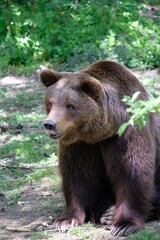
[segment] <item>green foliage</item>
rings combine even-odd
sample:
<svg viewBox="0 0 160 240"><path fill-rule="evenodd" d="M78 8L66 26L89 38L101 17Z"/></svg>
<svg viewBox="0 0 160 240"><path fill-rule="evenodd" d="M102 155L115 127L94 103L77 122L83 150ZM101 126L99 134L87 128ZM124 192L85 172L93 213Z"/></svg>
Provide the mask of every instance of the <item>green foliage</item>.
<svg viewBox="0 0 160 240"><path fill-rule="evenodd" d="M126 96L121 100L128 106L126 111L130 114L131 114L129 121L122 124L118 130L119 137L120 136L121 136L129 125L133 125L138 124L139 129L141 130L143 126L145 126L149 121L149 114L150 112L158 114L160 111L160 96L156 98L150 96L149 100L137 100L140 94L140 92L135 92L132 97L128 96Z"/></svg>
<svg viewBox="0 0 160 240"><path fill-rule="evenodd" d="M82 63L89 63L98 59L111 58L119 61L130 67L136 67L141 68L158 66L160 63L160 18L145 18L147 1L130 0L114 1L105 0L101 1L93 0L79 0L77 7L74 1L63 0L49 1L39 0L21 1L11 0L11 11L9 11L8 5L8 1L1 1L0 8L1 13L0 18L0 52L1 56L0 61L0 69L7 68L8 65L13 66L19 66L35 64L37 62L55 62L62 63L67 62L67 68L73 70ZM11 32L9 32L9 14L11 14L11 19L10 24L11 28ZM159 16L158 10L154 15Z"/></svg>
<svg viewBox="0 0 160 240"><path fill-rule="evenodd" d="M146 228L143 230L131 235L127 237L127 240L159 240L160 238L159 228L158 226L156 227L155 225L155 230L151 230L147 228Z"/></svg>

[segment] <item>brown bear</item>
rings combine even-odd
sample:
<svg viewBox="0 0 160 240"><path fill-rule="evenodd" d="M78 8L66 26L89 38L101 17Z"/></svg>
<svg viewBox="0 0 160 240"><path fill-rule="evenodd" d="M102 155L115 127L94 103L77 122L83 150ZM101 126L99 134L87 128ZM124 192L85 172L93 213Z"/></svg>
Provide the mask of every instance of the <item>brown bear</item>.
<svg viewBox="0 0 160 240"><path fill-rule="evenodd" d="M142 228L149 215L159 216L160 210L160 115L150 114L149 119L149 124L140 131L137 126L129 126L121 137L117 136L117 131L121 124L129 119L129 115L126 111L126 106L121 100L125 94L131 96L137 91L141 91L139 99L148 99L149 94L134 75L125 67L115 62L103 60L93 64L86 69L75 73L69 72L57 72L47 69L40 70L40 81L46 86L45 105L48 116L44 123L46 129L52 139L59 139L59 166L62 179L63 191L66 202L67 208L63 215L59 219L54 222L57 229L64 231L70 227L80 225L86 221L99 222L103 225L111 230L112 235L119 236L134 232ZM115 212L110 210L115 208Z"/></svg>

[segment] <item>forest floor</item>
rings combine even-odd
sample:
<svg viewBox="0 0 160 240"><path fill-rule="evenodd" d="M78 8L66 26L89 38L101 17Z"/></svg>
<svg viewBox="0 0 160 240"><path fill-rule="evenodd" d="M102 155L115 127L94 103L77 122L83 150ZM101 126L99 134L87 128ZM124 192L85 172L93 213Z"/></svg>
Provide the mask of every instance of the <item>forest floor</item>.
<svg viewBox="0 0 160 240"><path fill-rule="evenodd" d="M0 78L0 153L1 151L0 160L0 240L24 240L22 239L34 240L38 239L55 240L69 239L74 240L90 239L94 240L107 239L115 239L106 231L99 226L88 223L81 227L74 228L65 233L60 233L53 229L52 224L55 219L60 216L65 207L64 199L61 192L61 180L58 173L57 162L57 142L51 141L45 132L42 123L46 116L43 102L45 89L41 85L38 80L37 74L33 74L30 78L9 76ZM133 71L156 97L160 92L160 74L157 69L149 71ZM127 237L127 239L160 239L160 222L152 222L146 225L145 229L139 233ZM124 238L116 238L119 239L126 239Z"/></svg>

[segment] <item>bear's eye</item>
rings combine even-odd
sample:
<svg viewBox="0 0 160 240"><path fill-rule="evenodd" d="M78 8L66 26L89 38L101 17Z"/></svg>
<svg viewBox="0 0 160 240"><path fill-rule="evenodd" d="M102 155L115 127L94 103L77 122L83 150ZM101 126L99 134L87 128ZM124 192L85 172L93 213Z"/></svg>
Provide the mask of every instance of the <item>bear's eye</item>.
<svg viewBox="0 0 160 240"><path fill-rule="evenodd" d="M67 107L68 110L74 110L75 108L72 104L68 104Z"/></svg>
<svg viewBox="0 0 160 240"><path fill-rule="evenodd" d="M52 107L52 103L50 101L49 103L49 107Z"/></svg>

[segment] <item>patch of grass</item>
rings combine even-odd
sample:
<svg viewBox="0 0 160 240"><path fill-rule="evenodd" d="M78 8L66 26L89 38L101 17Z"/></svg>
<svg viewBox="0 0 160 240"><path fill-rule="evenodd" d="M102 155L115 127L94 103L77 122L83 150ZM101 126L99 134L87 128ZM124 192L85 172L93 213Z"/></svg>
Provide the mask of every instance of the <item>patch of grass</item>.
<svg viewBox="0 0 160 240"><path fill-rule="evenodd" d="M55 143L48 145L48 140L47 138L48 136L38 133L31 134L29 135L23 132L23 133L16 135L10 135L12 134L7 135L5 134L0 137L3 141L4 137L4 136L8 137L7 144L4 144L1 148L1 158L7 158L11 156L13 158L15 163L23 162L24 163L43 163L56 162L57 160L57 147L56 143ZM55 154L53 154L53 151L55 151Z"/></svg>
<svg viewBox="0 0 160 240"><path fill-rule="evenodd" d="M11 112L7 113L6 111L2 110L1 111L1 115L4 117L0 117L0 120L1 126L6 125L6 122L9 129L15 131L18 129L19 131L28 133L28 127L32 128L31 129L31 131L34 126L35 128L44 130L43 129L42 119L43 119L47 116L43 114L40 114L39 110L35 111L33 111L26 113L22 114L22 112L20 111L14 111L12 114ZM22 130L19 130L20 129Z"/></svg>
<svg viewBox="0 0 160 240"><path fill-rule="evenodd" d="M44 133L42 122L46 115L44 110L40 111L39 107L44 105L41 89L36 92L32 89L32 82L27 81L24 87L14 88L14 86L8 87L4 87L0 88L0 103L2 107L0 111L0 130L2 130L0 137L1 160L4 159L8 159L12 161L17 164L22 163L28 163L32 164L36 163L40 164L49 164L57 162L57 143L50 140L47 134ZM38 169L34 169L26 170L18 168L0 168L0 192L4 194L8 199L8 201L16 202L16 200L21 191L21 189L25 184L33 181L40 182L45 177L52 178L54 183L54 175L57 179L57 168Z"/></svg>
<svg viewBox="0 0 160 240"><path fill-rule="evenodd" d="M9 168L0 169L0 193L7 198L7 204L9 204L17 202L20 197L20 195L23 190L23 186L27 183L29 183L36 182L36 186L37 185L44 181L43 180L44 177L49 179L51 179L52 184L54 183L54 179L59 176L57 176L57 168L55 167L56 168L42 169L36 169L27 171L22 169L7 169Z"/></svg>
<svg viewBox="0 0 160 240"><path fill-rule="evenodd" d="M95 225L90 223L87 223L85 224L80 227L73 228L69 230L69 234L70 233L75 236L76 236L78 240L93 239L93 235L94 237L94 239L100 239L98 240L106 239L108 235L109 237L109 232L105 230L99 225Z"/></svg>
<svg viewBox="0 0 160 240"><path fill-rule="evenodd" d="M29 237L30 240L35 240L44 239L48 239L48 237L49 237L53 234L46 231L42 231L44 232L37 232L33 234L30 236Z"/></svg>
<svg viewBox="0 0 160 240"><path fill-rule="evenodd" d="M26 76L30 76L33 72L34 73L37 68L38 68L39 64L39 63L35 61L36 62L29 63L31 64L23 65L24 64L16 66L14 65L8 65L8 64L3 66L2 68L0 65L0 77L1 77L5 76L9 74L13 74L19 76L23 76L21 75L28 77Z"/></svg>
<svg viewBox="0 0 160 240"><path fill-rule="evenodd" d="M35 134L29 136L25 135L12 136L8 142L1 150L1 158L5 158L14 159L14 163L28 163L35 164L33 163L45 164L49 164L53 163L57 161L57 154L53 153L54 149L56 152L56 144L49 145L47 140L47 136L40 134L39 135ZM17 168L17 169L8 168L4 168L0 170L0 188L3 193L9 197L12 191L14 195L14 188L20 189L18 190L21 191L20 187L26 183L34 180L39 182L45 177L52 178L54 183L54 177L57 178L57 174L57 168L37 169L26 170ZM55 182L59 181L56 179Z"/></svg>
<svg viewBox="0 0 160 240"><path fill-rule="evenodd" d="M11 195L11 192L9 191L14 191L15 188L16 190L19 185L20 187L20 182L23 182L23 178L25 173L27 173L24 170L20 169L14 169L4 168L2 169L1 167L0 172L0 192L1 192L6 195Z"/></svg>
<svg viewBox="0 0 160 240"><path fill-rule="evenodd" d="M53 199L49 198L48 199L44 204L45 208L49 209L47 210L54 209L54 213L56 216L60 216L64 210L66 206L63 198L59 199L60 198L55 199L57 198Z"/></svg>
<svg viewBox="0 0 160 240"><path fill-rule="evenodd" d="M59 176L59 174L57 178L54 178L54 184L52 188L51 186L51 190L56 193L61 192L62 191L61 182L61 178Z"/></svg>
<svg viewBox="0 0 160 240"><path fill-rule="evenodd" d="M9 89L8 88L4 88L0 89L1 98L0 101L2 105L3 103L3 109L7 109L11 107L14 107L14 109L22 110L22 108L26 108L25 109L29 108L28 111L32 109L33 112L35 108L35 105L37 105L37 102L41 104L43 99L41 99L40 98L39 93L35 93L34 91L30 91L31 89L32 88L24 87L19 89L15 95L14 90L12 91L14 92L9 91ZM38 101L40 100L40 102Z"/></svg>
<svg viewBox="0 0 160 240"><path fill-rule="evenodd" d="M29 173L26 177L26 181L29 181L30 182L34 180L37 181L42 181L44 177L48 177L48 178L54 176L58 174L54 173L57 171L57 168L49 168L45 169L40 169L34 170L30 175ZM53 177L53 181L54 181L54 177Z"/></svg>
<svg viewBox="0 0 160 240"><path fill-rule="evenodd" d="M143 230L138 232L127 237L127 240L159 240L160 238L160 231L156 231L150 230L147 228L146 228Z"/></svg>
<svg viewBox="0 0 160 240"><path fill-rule="evenodd" d="M52 240L94 240L102 240L107 239L108 235L109 237L109 232L105 230L98 226L92 225L94 224L87 223L80 227L73 228L68 231L65 233L60 233L57 231L53 231L52 234L46 235L48 233L46 232L41 232L35 233L30 236L30 239L36 240L39 239L48 239L48 238Z"/></svg>

